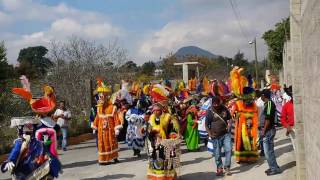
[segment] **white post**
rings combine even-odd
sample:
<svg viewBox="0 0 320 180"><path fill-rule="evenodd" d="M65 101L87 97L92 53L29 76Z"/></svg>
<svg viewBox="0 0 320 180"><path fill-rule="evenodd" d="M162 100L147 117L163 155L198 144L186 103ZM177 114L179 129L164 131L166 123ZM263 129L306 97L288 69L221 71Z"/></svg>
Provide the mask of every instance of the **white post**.
<svg viewBox="0 0 320 180"><path fill-rule="evenodd" d="M198 65L202 65L200 63L196 62L183 62L181 63L174 63L174 65L182 65L183 75L183 80L186 84L187 86L188 84L188 79L189 81L188 76L188 65L197 65L197 74L199 77L199 72Z"/></svg>
<svg viewBox="0 0 320 180"><path fill-rule="evenodd" d="M186 84L187 86L188 82L188 64L184 64L182 65L183 71L183 80Z"/></svg>

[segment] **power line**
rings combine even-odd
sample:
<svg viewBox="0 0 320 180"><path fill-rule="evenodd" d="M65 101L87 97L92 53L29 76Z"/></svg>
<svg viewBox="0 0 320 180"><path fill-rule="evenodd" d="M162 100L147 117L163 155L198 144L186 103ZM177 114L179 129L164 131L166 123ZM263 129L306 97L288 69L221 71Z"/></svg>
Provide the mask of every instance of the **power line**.
<svg viewBox="0 0 320 180"><path fill-rule="evenodd" d="M233 0L229 0L229 2L231 6L232 9L237 21L241 32L243 36L246 40L247 41L249 41L248 35L246 34L242 24L241 23L241 18L240 13L237 8L237 3L232 1Z"/></svg>

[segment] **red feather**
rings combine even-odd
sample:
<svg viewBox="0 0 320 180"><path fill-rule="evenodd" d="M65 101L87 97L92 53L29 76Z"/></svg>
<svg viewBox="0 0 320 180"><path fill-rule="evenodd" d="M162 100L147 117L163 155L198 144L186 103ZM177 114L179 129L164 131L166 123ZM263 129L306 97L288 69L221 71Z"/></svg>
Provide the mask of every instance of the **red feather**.
<svg viewBox="0 0 320 180"><path fill-rule="evenodd" d="M13 93L18 95L27 100L28 101L30 101L32 99L32 95L31 92L30 92L24 88L13 88L12 91Z"/></svg>
<svg viewBox="0 0 320 180"><path fill-rule="evenodd" d="M35 100L31 105L31 107L34 112L42 114L42 113L46 113L50 112L54 110L56 103L55 105L55 101L49 98L40 98L42 99Z"/></svg>

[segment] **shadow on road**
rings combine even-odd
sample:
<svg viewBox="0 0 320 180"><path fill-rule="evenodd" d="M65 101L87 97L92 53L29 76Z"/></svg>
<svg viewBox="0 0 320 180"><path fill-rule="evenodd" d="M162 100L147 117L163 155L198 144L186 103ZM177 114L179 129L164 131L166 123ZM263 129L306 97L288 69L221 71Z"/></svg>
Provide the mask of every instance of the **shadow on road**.
<svg viewBox="0 0 320 180"><path fill-rule="evenodd" d="M179 177L179 180L193 180L197 179L206 180L212 180L216 178L215 173L213 172L196 172L198 173L186 174Z"/></svg>
<svg viewBox="0 0 320 180"><path fill-rule="evenodd" d="M69 152L71 150L78 150L82 149L93 148L97 146L95 145L89 145L91 146L86 146L78 147L68 148Z"/></svg>
<svg viewBox="0 0 320 180"><path fill-rule="evenodd" d="M141 157L132 156L130 157L122 158L121 156L119 157L120 163L124 162L125 163L136 161L143 160L141 161L145 161L149 158L148 157L146 153L141 153Z"/></svg>
<svg viewBox="0 0 320 180"><path fill-rule="evenodd" d="M192 160L188 161L184 161L180 164L183 166L185 166L191 164L197 164L202 162L203 161L207 161L205 160L211 159L211 157L207 158L199 157L201 158L196 158Z"/></svg>
<svg viewBox="0 0 320 180"><path fill-rule="evenodd" d="M136 176L132 174L116 174L114 175L108 175L101 177L88 178L82 179L80 180L98 180L113 179L117 179L128 178L132 178Z"/></svg>
<svg viewBox="0 0 320 180"><path fill-rule="evenodd" d="M278 158L282 155L293 151L293 147L292 144L288 144L288 145L275 149L275 154L277 159Z"/></svg>
<svg viewBox="0 0 320 180"><path fill-rule="evenodd" d="M88 141L81 142L78 144L96 144L96 141L93 141L92 140Z"/></svg>
<svg viewBox="0 0 320 180"><path fill-rule="evenodd" d="M278 146L289 143L291 143L291 140L289 139L281 139L283 140L276 141L274 144L275 147Z"/></svg>
<svg viewBox="0 0 320 180"><path fill-rule="evenodd" d="M296 166L296 161L292 161L288 163L281 166L280 168L283 172Z"/></svg>
<svg viewBox="0 0 320 180"><path fill-rule="evenodd" d="M253 168L255 167L259 167L260 166L263 164L265 159L263 158L258 158L260 159L256 162L248 163L241 163L240 166L238 166L234 168L231 169L232 174L236 174L248 171Z"/></svg>
<svg viewBox="0 0 320 180"><path fill-rule="evenodd" d="M207 151L207 147L203 146L200 145L200 148L197 150L193 151L189 151L186 147L182 148L181 149L181 154L191 153L196 152L203 152Z"/></svg>
<svg viewBox="0 0 320 180"><path fill-rule="evenodd" d="M88 165L98 164L98 161L96 160L92 160L94 161L90 161L76 162L64 165L62 165L62 168L65 169L79 167L90 166Z"/></svg>

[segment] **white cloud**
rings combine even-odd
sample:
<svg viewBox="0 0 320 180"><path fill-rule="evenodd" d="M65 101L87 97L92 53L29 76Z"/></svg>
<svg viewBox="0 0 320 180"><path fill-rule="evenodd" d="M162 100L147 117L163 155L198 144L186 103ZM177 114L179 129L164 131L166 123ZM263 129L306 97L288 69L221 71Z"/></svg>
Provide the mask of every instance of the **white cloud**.
<svg viewBox="0 0 320 180"><path fill-rule="evenodd" d="M3 7L4 12L0 11L0 24L10 22L11 24L21 22L21 21L39 24L45 23L46 28L38 31L39 32L34 32L22 34L18 34L10 33L0 29L0 33L7 35L2 37L6 42L8 58L10 63L15 63L20 49L30 46L42 45L47 46L50 40L64 40L73 35L80 36L84 38L101 42L106 42L112 38L116 38L125 34L125 31L120 28L115 26L110 22L108 17L100 13L89 11L84 11L70 7L63 3L53 6L42 4L38 1L26 0L0 0L0 8Z"/></svg>
<svg viewBox="0 0 320 180"><path fill-rule="evenodd" d="M22 8L24 3L25 3L25 0L2 0L2 4L5 10L12 11L14 11Z"/></svg>
<svg viewBox="0 0 320 180"><path fill-rule="evenodd" d="M3 26L9 25L12 21L9 15L1 11L0 12L0 24Z"/></svg>
<svg viewBox="0 0 320 180"><path fill-rule="evenodd" d="M208 50L216 54L231 57L240 49L251 61L253 58L253 47L248 44L248 41L257 36L258 55L260 60L266 57L267 49L261 37L263 33L274 26L274 24L289 15L289 7L287 2L281 1L276 1L264 2L264 6L259 6L251 1L241 1L241 7L239 2L238 8L241 13L241 23L246 33L245 38L240 29L239 25L233 13L231 8L227 2L225 2L226 7L222 7L223 3L218 3L218 0L207 2L210 0L202 0L200 2L193 0L189 0L185 1L181 1L189 12L189 16L179 21L171 22L167 23L164 27L149 34L140 42L138 52L138 57L148 57L148 59L156 59L178 49L183 46L195 45ZM215 5L220 7L211 11L210 8L203 9L203 6ZM190 12L191 7L195 10Z"/></svg>
<svg viewBox="0 0 320 180"><path fill-rule="evenodd" d="M59 19L53 22L51 26L51 30L52 32L63 33L69 34L71 33L75 33L79 31L81 31L82 27L78 22L72 19L68 18L62 18L64 19Z"/></svg>
<svg viewBox="0 0 320 180"><path fill-rule="evenodd" d="M8 51L8 58L11 63L15 63L20 49L30 46L39 45L48 45L50 39L63 40L72 35L76 35L88 39L98 41L104 43L111 39L120 37L123 44L131 46L131 56L139 61L154 60L164 56L170 52L175 52L179 47L190 45L195 45L208 50L214 53L231 57L239 50L243 51L249 59L253 58L253 47L246 42L257 35L259 60L265 56L267 51L263 40L260 38L265 31L273 27L275 23L289 15L289 5L287 0L233 0L236 4L241 14L242 19L241 24L245 27L248 38L244 38L232 11L228 0L223 1L219 0L178 0L178 6L173 5L165 9L163 13L157 15L161 18L171 20L159 29L146 29L139 34L130 34L126 36L130 29L127 31L114 25L106 15L101 13L90 11L85 11L74 8L64 3L50 6L42 3L42 0L0 0L0 24L5 26L0 29L1 39L5 40ZM14 33L7 28L20 22L39 25L43 24L38 30L22 34ZM131 38L121 38L125 36Z"/></svg>
<svg viewBox="0 0 320 180"><path fill-rule="evenodd" d="M120 28L114 27L111 24L105 23L101 24L88 24L88 25L84 27L84 31L87 36L93 38L105 38L110 34L114 35L115 36L120 36L124 33L123 32Z"/></svg>
<svg viewBox="0 0 320 180"><path fill-rule="evenodd" d="M16 34L10 34L9 37L11 37L11 41L6 41L6 45L8 53L7 56L9 60L10 63L16 63L16 60L18 56L20 49L25 48L31 46L35 46L44 45L44 46L48 44L50 40L48 37L46 37L44 32L38 32L28 35L24 35L20 36Z"/></svg>

